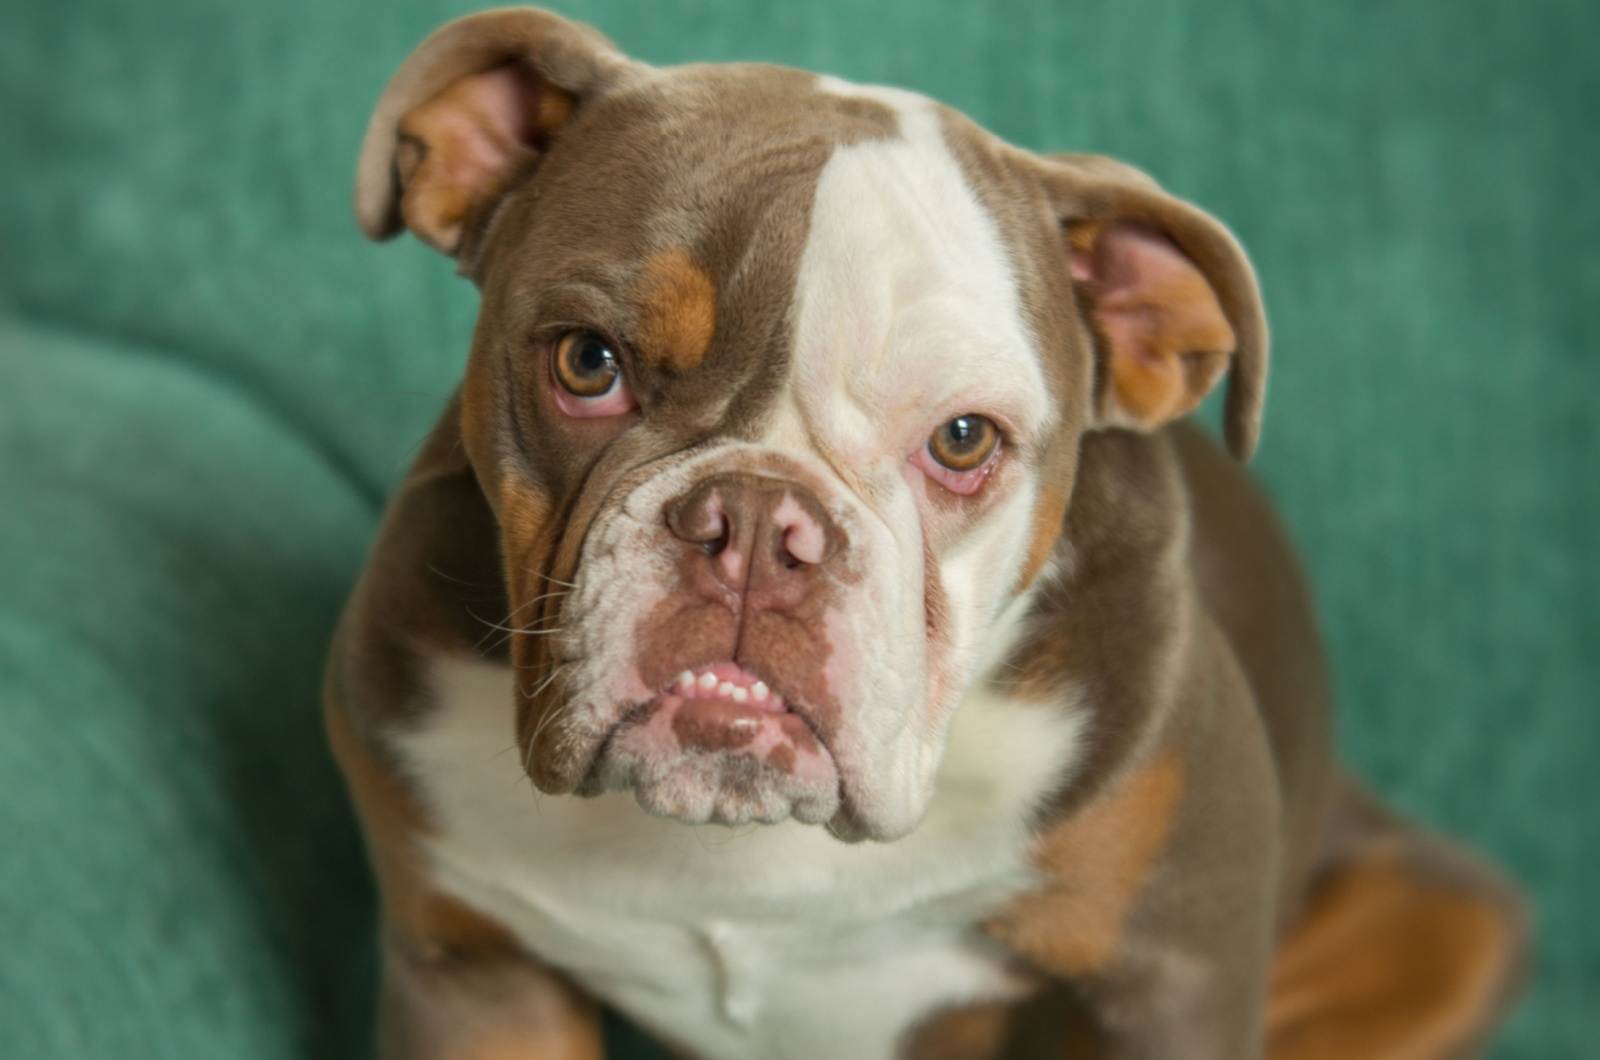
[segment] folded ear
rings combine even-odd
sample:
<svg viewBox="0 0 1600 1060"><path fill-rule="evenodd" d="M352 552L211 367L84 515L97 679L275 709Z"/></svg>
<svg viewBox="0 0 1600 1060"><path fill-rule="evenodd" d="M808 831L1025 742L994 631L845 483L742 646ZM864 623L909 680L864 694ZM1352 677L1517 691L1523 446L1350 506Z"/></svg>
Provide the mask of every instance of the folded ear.
<svg viewBox="0 0 1600 1060"><path fill-rule="evenodd" d="M1098 424L1151 431L1196 408L1232 363L1223 424L1227 445L1236 458L1247 461L1259 437L1268 357L1267 328L1254 273L1240 245L1219 221L1164 192L1153 180L1133 168L1096 156L1061 155L1037 160L1069 248L1069 269L1095 336L1097 365L1094 415Z"/></svg>
<svg viewBox="0 0 1600 1060"><path fill-rule="evenodd" d="M467 227L497 202L511 177L539 158L585 98L611 84L632 64L596 31L535 8L506 8L461 18L433 33L396 72L382 94L369 124L358 164L355 201L359 224L371 239L386 239L404 227L447 255L459 256Z"/></svg>

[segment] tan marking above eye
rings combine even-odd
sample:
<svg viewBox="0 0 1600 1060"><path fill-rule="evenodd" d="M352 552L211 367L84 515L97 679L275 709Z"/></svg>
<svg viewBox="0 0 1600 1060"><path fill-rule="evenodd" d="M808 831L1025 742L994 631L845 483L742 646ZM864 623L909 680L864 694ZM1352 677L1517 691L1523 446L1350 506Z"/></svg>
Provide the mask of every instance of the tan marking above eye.
<svg viewBox="0 0 1600 1060"><path fill-rule="evenodd" d="M671 250L653 257L643 270L639 283L644 302L634 345L640 356L655 365L675 373L683 373L698 367L711 347L716 327L716 285L708 272L679 250Z"/></svg>
<svg viewBox="0 0 1600 1060"><path fill-rule="evenodd" d="M599 397L610 391L621 371L621 364L611 342L594 332L575 328L564 333L556 340L552 357L553 372L561 386L573 395L583 398Z"/></svg>
<svg viewBox="0 0 1600 1060"><path fill-rule="evenodd" d="M929 439L928 447L931 456L942 466L956 472L970 471L982 466L994 451L999 439L999 431L993 421L984 416L969 413L956 417L940 426Z"/></svg>

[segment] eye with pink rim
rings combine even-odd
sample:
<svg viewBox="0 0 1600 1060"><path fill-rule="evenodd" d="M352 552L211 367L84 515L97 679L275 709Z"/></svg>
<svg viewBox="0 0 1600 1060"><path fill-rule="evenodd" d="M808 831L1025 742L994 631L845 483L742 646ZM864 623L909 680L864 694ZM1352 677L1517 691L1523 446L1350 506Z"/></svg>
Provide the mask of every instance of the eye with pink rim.
<svg viewBox="0 0 1600 1060"><path fill-rule="evenodd" d="M574 328L559 335L551 348L550 367L553 380L552 393L559 408L568 415L577 418L595 418L617 416L637 407L625 379L620 359L611 342L595 332Z"/></svg>
<svg viewBox="0 0 1600 1060"><path fill-rule="evenodd" d="M996 424L990 418L974 413L967 413L947 421L934 431L926 444L913 455L912 462L927 475L952 492L961 495L972 495L979 490L997 465L1000 451L1001 434Z"/></svg>

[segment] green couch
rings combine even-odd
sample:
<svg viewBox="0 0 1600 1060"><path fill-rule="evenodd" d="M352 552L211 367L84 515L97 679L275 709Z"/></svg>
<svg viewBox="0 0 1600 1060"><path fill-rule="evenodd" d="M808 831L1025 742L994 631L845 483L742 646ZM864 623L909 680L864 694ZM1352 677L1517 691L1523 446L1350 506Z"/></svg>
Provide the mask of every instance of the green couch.
<svg viewBox="0 0 1600 1060"><path fill-rule="evenodd" d="M0 27L0 1056L28 1058L340 1058L365 1056L373 971L372 895L354 823L320 734L317 691L323 646L385 496L459 373L475 306L472 288L414 240L376 249L359 238L348 207L354 150L380 86L423 34L470 7L452 0L212 2L201 0L6 0ZM1105 151L1135 162L1229 221L1256 257L1275 328L1274 373L1258 470L1286 512L1315 576L1338 678L1344 755L1398 806L1488 850L1530 885L1542 934L1535 986L1494 1055L1507 1058L1593 1057L1600 1028L1600 835L1600 412L1600 6L1589 0L1378 0L1292 5L1250 0L810 0L789 4L577 0L563 7L651 62L759 58L924 90L1031 148ZM653 1055L617 1025L616 1055Z"/></svg>

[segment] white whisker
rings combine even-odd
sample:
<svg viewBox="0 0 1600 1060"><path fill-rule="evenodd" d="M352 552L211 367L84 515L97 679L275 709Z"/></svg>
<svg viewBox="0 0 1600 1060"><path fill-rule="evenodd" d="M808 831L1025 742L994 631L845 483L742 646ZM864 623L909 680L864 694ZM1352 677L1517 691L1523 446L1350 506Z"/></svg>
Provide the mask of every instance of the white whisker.
<svg viewBox="0 0 1600 1060"><path fill-rule="evenodd" d="M529 772L531 768L531 759L538 740L543 731L565 706L564 703L561 708L549 712L542 718L529 738L524 759L524 772ZM519 692L528 700L534 699L568 669L566 663L555 667L539 686L530 693L518 685Z"/></svg>
<svg viewBox="0 0 1600 1060"><path fill-rule="evenodd" d="M568 627L562 626L545 629L537 628L540 622L556 621L556 616L548 616L528 626L518 627L490 621L467 608L467 613L475 620L486 626L488 630L475 646L476 651L496 650L514 635L540 636L565 632ZM490 637L496 631L506 634L490 644Z"/></svg>
<svg viewBox="0 0 1600 1060"><path fill-rule="evenodd" d="M536 603L551 598L567 595L573 590L567 589L558 589L535 596L509 612L508 619Z"/></svg>
<svg viewBox="0 0 1600 1060"><path fill-rule="evenodd" d="M534 626L518 627L489 622L480 618L478 619L491 629L514 635L525 635L536 636L557 634L566 632L567 627L561 626L548 629L539 629Z"/></svg>

